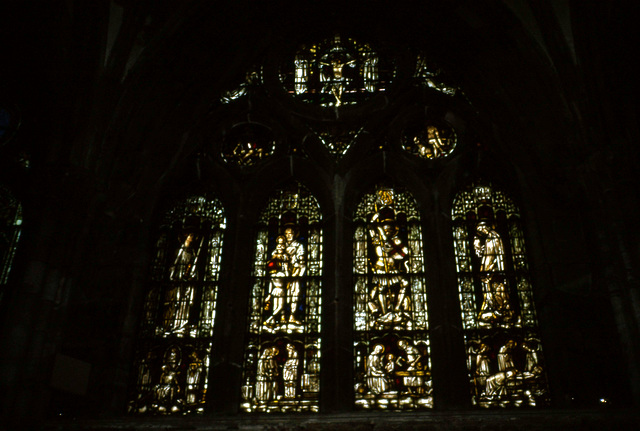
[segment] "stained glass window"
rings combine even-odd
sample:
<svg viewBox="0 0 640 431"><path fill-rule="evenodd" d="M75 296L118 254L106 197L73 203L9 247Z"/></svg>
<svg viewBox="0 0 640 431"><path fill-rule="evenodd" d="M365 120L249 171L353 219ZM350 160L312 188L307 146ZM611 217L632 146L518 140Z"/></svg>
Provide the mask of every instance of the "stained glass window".
<svg viewBox="0 0 640 431"><path fill-rule="evenodd" d="M477 184L457 194L452 210L459 293L467 355L472 402L482 407L499 407L540 406L549 404L548 384L538 329L520 215L516 206L506 195L487 184Z"/></svg>
<svg viewBox="0 0 640 431"><path fill-rule="evenodd" d="M252 165L264 159L272 154L274 150L274 137L272 132L265 126L255 123L243 123L232 128L223 141L222 146L222 154L225 161L241 166L247 166Z"/></svg>
<svg viewBox="0 0 640 431"><path fill-rule="evenodd" d="M418 55L417 57L414 75L418 82L426 87L431 88L445 94L452 96L463 92L456 86L449 84L441 69L428 60L425 55Z"/></svg>
<svg viewBox="0 0 640 431"><path fill-rule="evenodd" d="M250 412L318 411L320 353L321 287L323 244L320 208L315 198L301 185L294 184L277 192L269 201L260 218L256 243L249 317L249 331L245 354L242 410Z"/></svg>
<svg viewBox="0 0 640 431"><path fill-rule="evenodd" d="M4 288L8 281L21 231L22 219L22 207L20 203L9 190L0 185L0 302L4 295Z"/></svg>
<svg viewBox="0 0 640 431"><path fill-rule="evenodd" d="M224 104L229 104L234 101L242 98L249 93L251 86L260 84L262 81L262 76L261 69L255 67L246 74L244 81L232 90L225 91L220 98L220 102Z"/></svg>
<svg viewBox="0 0 640 431"><path fill-rule="evenodd" d="M320 140L335 159L339 159L344 155L345 155L363 129L355 130L344 129L337 127L331 127L330 130L323 131L319 133Z"/></svg>
<svg viewBox="0 0 640 431"><path fill-rule="evenodd" d="M217 200L198 196L189 198L177 205L167 213L160 228L155 257L151 271L150 289L146 298L136 358L136 378L129 408L130 413L181 414L203 412L213 334L223 236L226 223L223 208Z"/></svg>
<svg viewBox="0 0 640 431"><path fill-rule="evenodd" d="M300 49L291 63L282 67L281 72L281 79L287 90L301 100L327 107L354 104L364 100L371 95L385 90L395 74L393 65L375 51L370 45L358 42L352 39L336 35L332 38Z"/></svg>
<svg viewBox="0 0 640 431"><path fill-rule="evenodd" d="M11 122L11 115L8 110L4 108L0 108L0 139L4 138L7 133L7 131Z"/></svg>
<svg viewBox="0 0 640 431"><path fill-rule="evenodd" d="M405 129L403 135L403 146L406 151L419 157L427 159L436 159L445 157L452 153L456 144L456 133L452 126L444 121L432 121L424 123L420 122Z"/></svg>
<svg viewBox="0 0 640 431"><path fill-rule="evenodd" d="M355 213L354 262L355 401L357 407L367 409L384 409L389 410L431 408L433 404L426 289L420 217L416 201L409 193L397 188L379 186L362 200Z"/></svg>

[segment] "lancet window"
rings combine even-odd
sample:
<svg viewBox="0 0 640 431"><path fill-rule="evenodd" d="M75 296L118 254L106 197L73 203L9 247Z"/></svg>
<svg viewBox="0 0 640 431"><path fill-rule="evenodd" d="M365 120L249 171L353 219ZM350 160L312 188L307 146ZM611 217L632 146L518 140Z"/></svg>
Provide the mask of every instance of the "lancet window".
<svg viewBox="0 0 640 431"><path fill-rule="evenodd" d="M22 207L20 203L9 190L0 185L0 302L4 295L4 287L8 281L21 231L22 221Z"/></svg>
<svg viewBox="0 0 640 431"><path fill-rule="evenodd" d="M134 413L176 414L201 413L204 409L207 381L212 344L224 230L226 226L224 211L219 201L199 196L186 199L168 211L162 223L156 245L156 252L151 271L150 288L146 298L136 358L134 390L129 403L129 412Z"/></svg>
<svg viewBox="0 0 640 431"><path fill-rule="evenodd" d="M255 250L252 288L249 315L249 331L245 354L241 409L250 412L318 411L318 405L321 341L320 337L323 240L320 209L317 200L300 184L293 184L279 191L269 200L260 217Z"/></svg>
<svg viewBox="0 0 640 431"><path fill-rule="evenodd" d="M429 408L433 407L426 289L420 216L416 202L408 192L392 187L378 186L374 191L364 196L355 213L354 264L355 401L358 408L391 410Z"/></svg>
<svg viewBox="0 0 640 431"><path fill-rule="evenodd" d="M499 407L539 406L548 404L549 398L545 367L538 330L520 214L513 202L503 193L486 184L477 184L459 193L455 200L452 212L459 293L467 356L472 402L481 407Z"/></svg>

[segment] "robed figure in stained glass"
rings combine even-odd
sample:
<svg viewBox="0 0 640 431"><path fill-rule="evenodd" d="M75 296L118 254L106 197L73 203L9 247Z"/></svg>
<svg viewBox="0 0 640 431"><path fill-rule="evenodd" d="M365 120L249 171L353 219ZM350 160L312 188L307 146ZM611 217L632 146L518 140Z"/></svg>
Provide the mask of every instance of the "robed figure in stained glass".
<svg viewBox="0 0 640 431"><path fill-rule="evenodd" d="M480 312L478 318L481 324L489 324L493 322L499 322L511 320L514 315L509 299L507 288L505 284L503 274L505 269L504 264L504 248L502 240L499 234L490 226L485 222L480 222L477 227L477 231L474 240L474 246L477 256L481 259L480 268L480 274L483 292L483 300Z"/></svg>
<svg viewBox="0 0 640 431"><path fill-rule="evenodd" d="M370 230L371 241L375 248L376 259L373 265L373 287L370 298L369 307L377 317L376 321L382 326L402 323L409 319L408 312L411 306L409 290L409 282L405 274L408 269L406 265L410 251L404 241L399 234L399 228L396 222L394 209L385 206L372 217L372 224Z"/></svg>
<svg viewBox="0 0 640 431"><path fill-rule="evenodd" d="M269 295L265 298L266 308L271 310L271 315L264 323L268 325L272 325L277 321L285 322L286 318L284 312L286 291L285 293L285 286L286 282L285 277L287 277L289 272L288 265L288 257L285 250L286 240L284 236L278 236L276 239L276 247L272 254L271 258L267 263L267 270L270 276L270 290Z"/></svg>
<svg viewBox="0 0 640 431"><path fill-rule="evenodd" d="M368 357L366 368L367 372L366 383L371 392L377 395L388 391L390 387L388 374L384 362L384 346L380 344L375 345L373 350Z"/></svg>
<svg viewBox="0 0 640 431"><path fill-rule="evenodd" d="M296 388L298 380L298 372L299 362L298 353L295 347L292 343L288 343L286 349L288 355L283 367L284 393L285 398L296 398Z"/></svg>
<svg viewBox="0 0 640 431"><path fill-rule="evenodd" d="M163 413L168 411L175 412L179 411L182 400L180 397L181 393L181 388L178 379L179 368L181 360L180 356L181 354L180 349L176 347L172 347L165 353L164 363L159 381L155 388L155 401L153 407L158 411Z"/></svg>
<svg viewBox="0 0 640 431"><path fill-rule="evenodd" d="M166 298L166 306L164 314L165 332L184 332L188 323L190 310L193 304L194 296L194 285L188 281L195 281L197 277L197 269L198 257L202 244L202 237L199 241L194 233L188 233L180 247L177 250L173 264L169 269L169 280L177 282L187 282L185 283L176 283L167 291Z"/></svg>
<svg viewBox="0 0 640 431"><path fill-rule="evenodd" d="M295 324L300 324L296 317L296 312L298 308L301 291L301 278L305 276L306 267L305 248L303 244L299 241L295 226L290 226L285 229L286 246L285 248L288 261L289 276L291 281L287 285L287 299L290 309L289 322Z"/></svg>

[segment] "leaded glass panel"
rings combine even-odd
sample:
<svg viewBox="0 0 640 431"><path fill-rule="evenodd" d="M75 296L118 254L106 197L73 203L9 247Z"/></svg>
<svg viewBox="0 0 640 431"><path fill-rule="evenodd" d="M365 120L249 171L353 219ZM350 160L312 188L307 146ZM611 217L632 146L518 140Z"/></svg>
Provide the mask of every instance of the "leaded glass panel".
<svg viewBox="0 0 640 431"><path fill-rule="evenodd" d="M403 146L405 150L412 154L425 159L436 159L445 157L449 155L453 152L457 141L456 134L452 126L443 121L430 121L426 123L421 123L405 128L403 135Z"/></svg>
<svg viewBox="0 0 640 431"><path fill-rule="evenodd" d="M265 126L255 123L243 123L232 128L222 142L222 155L226 162L232 163L241 166L250 166L272 155L275 145L273 133Z"/></svg>
<svg viewBox="0 0 640 431"><path fill-rule="evenodd" d="M433 64L423 55L417 55L416 66L414 76L418 81L418 83L428 88L431 88L445 94L452 96L463 92L456 86L448 84L446 79L442 70Z"/></svg>
<svg viewBox="0 0 640 431"><path fill-rule="evenodd" d="M150 288L145 303L136 362L137 375L129 407L130 413L182 414L203 411L211 351L224 231L226 223L222 205L216 200L199 197L192 197L174 207L165 215L156 246L156 253L151 272Z"/></svg>
<svg viewBox="0 0 640 431"><path fill-rule="evenodd" d="M345 155L363 129L357 130L348 130L338 127L330 127L329 130L323 131L319 133L320 140L335 159L339 159L344 155Z"/></svg>
<svg viewBox="0 0 640 431"><path fill-rule="evenodd" d="M21 231L22 221L22 207L20 203L9 190L0 185L0 302L4 295L4 287L8 281Z"/></svg>
<svg viewBox="0 0 640 431"><path fill-rule="evenodd" d="M262 72L261 68L254 67L253 69L249 70L246 75L244 81L232 90L225 91L220 98L220 102L224 104L229 104L236 100L241 99L249 93L251 86L259 85L262 81Z"/></svg>
<svg viewBox="0 0 640 431"><path fill-rule="evenodd" d="M303 187L297 183L277 192L269 201L260 217L254 258L253 281L249 314L249 332L245 355L242 409L248 412L318 411L320 352L320 338L323 237L320 208L315 198Z"/></svg>
<svg viewBox="0 0 640 431"><path fill-rule="evenodd" d="M393 65L375 51L370 45L358 42L352 39L336 35L332 38L309 46L304 46L299 50L290 64L284 65L281 69L281 79L287 91L296 97L306 102L328 107L354 104L366 100L370 95L386 90L395 73Z"/></svg>
<svg viewBox="0 0 640 431"><path fill-rule="evenodd" d="M380 186L363 198L354 215L355 226L354 243L354 299L355 401L358 408L390 410L429 408L433 407L426 287L420 218L416 202L408 192L395 188Z"/></svg>
<svg viewBox="0 0 640 431"><path fill-rule="evenodd" d="M483 407L499 407L540 406L549 404L548 388L528 268L520 215L518 209L506 195L488 185L477 184L457 194L452 211L454 244L458 277L458 285L473 404Z"/></svg>

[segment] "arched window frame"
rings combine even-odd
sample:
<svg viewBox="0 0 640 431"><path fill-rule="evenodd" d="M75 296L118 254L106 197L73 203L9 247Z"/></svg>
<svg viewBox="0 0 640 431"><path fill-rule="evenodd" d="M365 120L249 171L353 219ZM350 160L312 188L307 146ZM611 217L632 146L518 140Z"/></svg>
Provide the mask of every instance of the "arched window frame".
<svg viewBox="0 0 640 431"><path fill-rule="evenodd" d="M321 308L323 261L323 232L322 217L318 201L306 188L296 181L274 192L261 213L255 246L247 340L245 347L241 408L248 412L286 412L319 411L321 343Z"/></svg>
<svg viewBox="0 0 640 431"><path fill-rule="evenodd" d="M203 413L208 385L208 377L212 350L221 260L226 220L223 207L217 199L203 196L193 196L178 203L167 212L159 229L153 262L150 273L149 289L146 296L137 349L135 367L136 373L129 404L129 412L136 414L174 414Z"/></svg>
<svg viewBox="0 0 640 431"><path fill-rule="evenodd" d="M547 406L550 402L545 363L540 338L522 226L522 218L516 205L505 193L484 181L477 181L455 196L452 210L454 247L458 279L458 287L472 403L481 407L534 407Z"/></svg>
<svg viewBox="0 0 640 431"><path fill-rule="evenodd" d="M256 116L253 115L253 111L257 106L256 112L263 115L262 120L267 129L271 129L274 124L273 129L280 129L280 137L287 135L288 127L293 126L282 120L282 115L278 120L278 115L265 115L265 107L269 107L270 102L283 102L284 109L289 111L304 110L305 118L310 123L302 126L309 129L304 131L308 133L302 141L298 142L289 141L283 144L280 139L274 144L273 151L262 152L260 157L246 158L249 150L245 153L240 152L236 154L233 150L225 152L223 144L223 150L218 152L221 159L218 163L220 163L232 173L238 181L235 186L243 187L248 183L244 180L258 181L251 186L254 187L262 180L275 173L276 177L286 176L283 171L289 170L289 174L293 177L293 172L310 161L308 160L300 163L301 159L309 159L323 163L327 162L320 157L325 155L317 150L321 148L334 156L333 161L336 165L351 166L357 165L358 162L354 162L353 155L356 154L356 157L363 155L363 150L367 146L370 152L365 155L373 159L382 154L383 161L381 165L386 176L394 179L401 174L400 170L405 168L397 163L394 168L387 169L387 156L390 161L392 157L400 160L416 172L420 170L425 166L429 169L440 170L448 164L452 157L457 157L465 148L469 144L468 139L464 134L458 134L460 125L462 121L454 115L451 114L450 106L446 103L436 107L436 109L425 109L425 106L429 104L433 92L429 89L433 87L430 83L417 99L412 99L417 105L403 111L413 113L411 119L403 117L401 120L396 120L398 124L402 124L395 133L385 137L384 142L374 142L366 136L368 133L364 127L357 129L352 128L359 121L354 121L350 122L342 120L338 120L338 107L331 107L335 110L336 118L325 118L321 121L313 117L316 113L318 118L319 116L333 117L327 107L319 106L310 106L313 104L307 103L301 108L302 103L293 99L282 99L283 88L274 89L272 86L267 90L274 90L273 92L265 91L267 82L262 82L262 77L258 83L256 79L247 80L247 83L233 100L224 102L232 113L226 118L227 123L237 125L250 118L255 120ZM248 412L272 412L317 411L324 407L319 402L312 407L308 408L299 408L299 406L291 406L283 407L282 403L269 402L263 403L258 402L255 397L256 389L258 385L256 376L259 365L260 359L264 352L264 347L257 347L262 342L254 343L255 347L243 351L243 358L236 358L234 366L241 361L245 361L242 366L244 368L242 374L240 388L240 401L235 406L240 406L240 410ZM448 151L443 151L436 156L433 150L435 144L429 142L429 132L428 127L434 124L441 126L444 128L451 128L452 133L449 138L453 143L449 147ZM409 151L406 145L402 145L402 139L408 139L415 144L416 137L420 137L418 133L423 133L427 138L423 140L433 147L431 151L432 156L421 154L420 151ZM360 105L356 104L348 107L342 112L349 112L351 119L357 118L356 112L365 113L378 113L376 105L378 99L374 100L369 100ZM353 140L346 139L338 152L336 147L332 147L329 142L323 138L327 136L339 137L343 135L352 136L344 131L357 130L357 133L353 133ZM370 354L371 352L360 353L360 362L357 358L359 354L354 348L355 367L354 374L362 373L365 368L366 361L362 359ZM246 288L248 292L248 296L251 296L250 302L253 304L258 296L255 292L254 274L251 282L241 286L239 282L236 287ZM287 345L282 343L278 348L278 354L279 366L278 364L281 379L285 362L288 357L283 353ZM404 409L429 408L433 406L433 398L419 405L412 402L397 408ZM431 342L427 337L423 356L427 356L429 364L427 367L430 374L431 370ZM259 332L261 324L255 325L255 319L248 317L246 326L250 332L252 330ZM356 376L356 381L349 379L349 385L355 390L351 395L358 399L358 382ZM241 213L238 225L244 224L244 217L252 218L256 213L253 210L245 213ZM327 385L325 381L322 388L317 388L324 391L328 389L336 389L327 386L338 386L332 383ZM424 386L422 394L431 393L431 384L429 381L429 386ZM377 408L390 410L396 408L395 406L385 407L378 406L374 407L370 406L364 408ZM273 75L274 71L264 70L261 68L261 75ZM284 387L284 381L280 381L279 393L283 397ZM338 239L338 249L341 245L346 246L348 241ZM327 355L318 347L317 352L318 357ZM413 78L419 81L426 77L416 74ZM254 310L263 310L266 304L262 304L261 308L257 305ZM233 146L226 146L226 150L239 148L237 145ZM415 130L408 127L412 121L416 127ZM441 91L436 88L434 91L447 94L447 91ZM346 320L344 314L339 314L340 319ZM247 371L247 363L251 363L250 368L254 369ZM350 342L355 345L356 335ZM459 93L456 91L448 95L452 96ZM272 169L275 165L279 166L279 170ZM329 402L329 406L335 406L336 403ZM419 201L423 204L424 196L422 196ZM400 376L400 381L404 382L404 376ZM436 106L440 101L434 98ZM340 383L340 387L345 388L344 383ZM249 277L249 272L247 271L244 276ZM238 245L239 247L246 248L246 245ZM423 228L427 228L428 224L423 224ZM344 343L339 346L339 348L344 348ZM420 131L423 126L427 126L424 130ZM256 265L254 265L254 273L259 272L255 270ZM246 113L251 111L251 117ZM224 136L224 131L218 134ZM445 135L439 132L441 138ZM266 253L268 254L272 253L273 249ZM264 284L261 291L265 291ZM363 407L356 404L356 408ZM420 115L416 115L415 112L420 112ZM439 400L436 397L436 406ZM400 112L393 108L397 114ZM260 294L264 300L265 295ZM260 87L265 83L265 88ZM340 215L338 210L335 215ZM262 148L259 145L254 148ZM263 188L260 184L257 188ZM335 326L341 326L339 322ZM286 160L287 168L284 166ZM367 171L372 172L373 168ZM455 274L448 274L455 277ZM446 343L452 340L445 340ZM351 109L351 111L346 111L346 109ZM236 118L241 118L241 120L236 120ZM318 173L322 170L318 168ZM430 183L435 185L435 181ZM441 302L439 298L436 302ZM250 315L253 310L249 310ZM437 353L442 355L442 351ZM284 142L288 141L285 137ZM431 182L427 179L426 183ZM262 298L259 302L263 303ZM322 403L326 406L327 402ZM268 182L272 181L270 177ZM348 289L353 286L347 286ZM276 343L274 339L272 344ZM322 344L326 346L327 342ZM376 97L372 95L372 99ZM221 108L220 112L224 112ZM266 258L262 260L266 262ZM269 247L262 247L265 249Z"/></svg>
<svg viewBox="0 0 640 431"><path fill-rule="evenodd" d="M431 354L421 216L416 200L409 192L398 187L379 185L373 191L363 196L354 215L355 224L353 269L354 273L354 372L355 404L357 408L380 410L409 410L433 408L431 369Z"/></svg>

